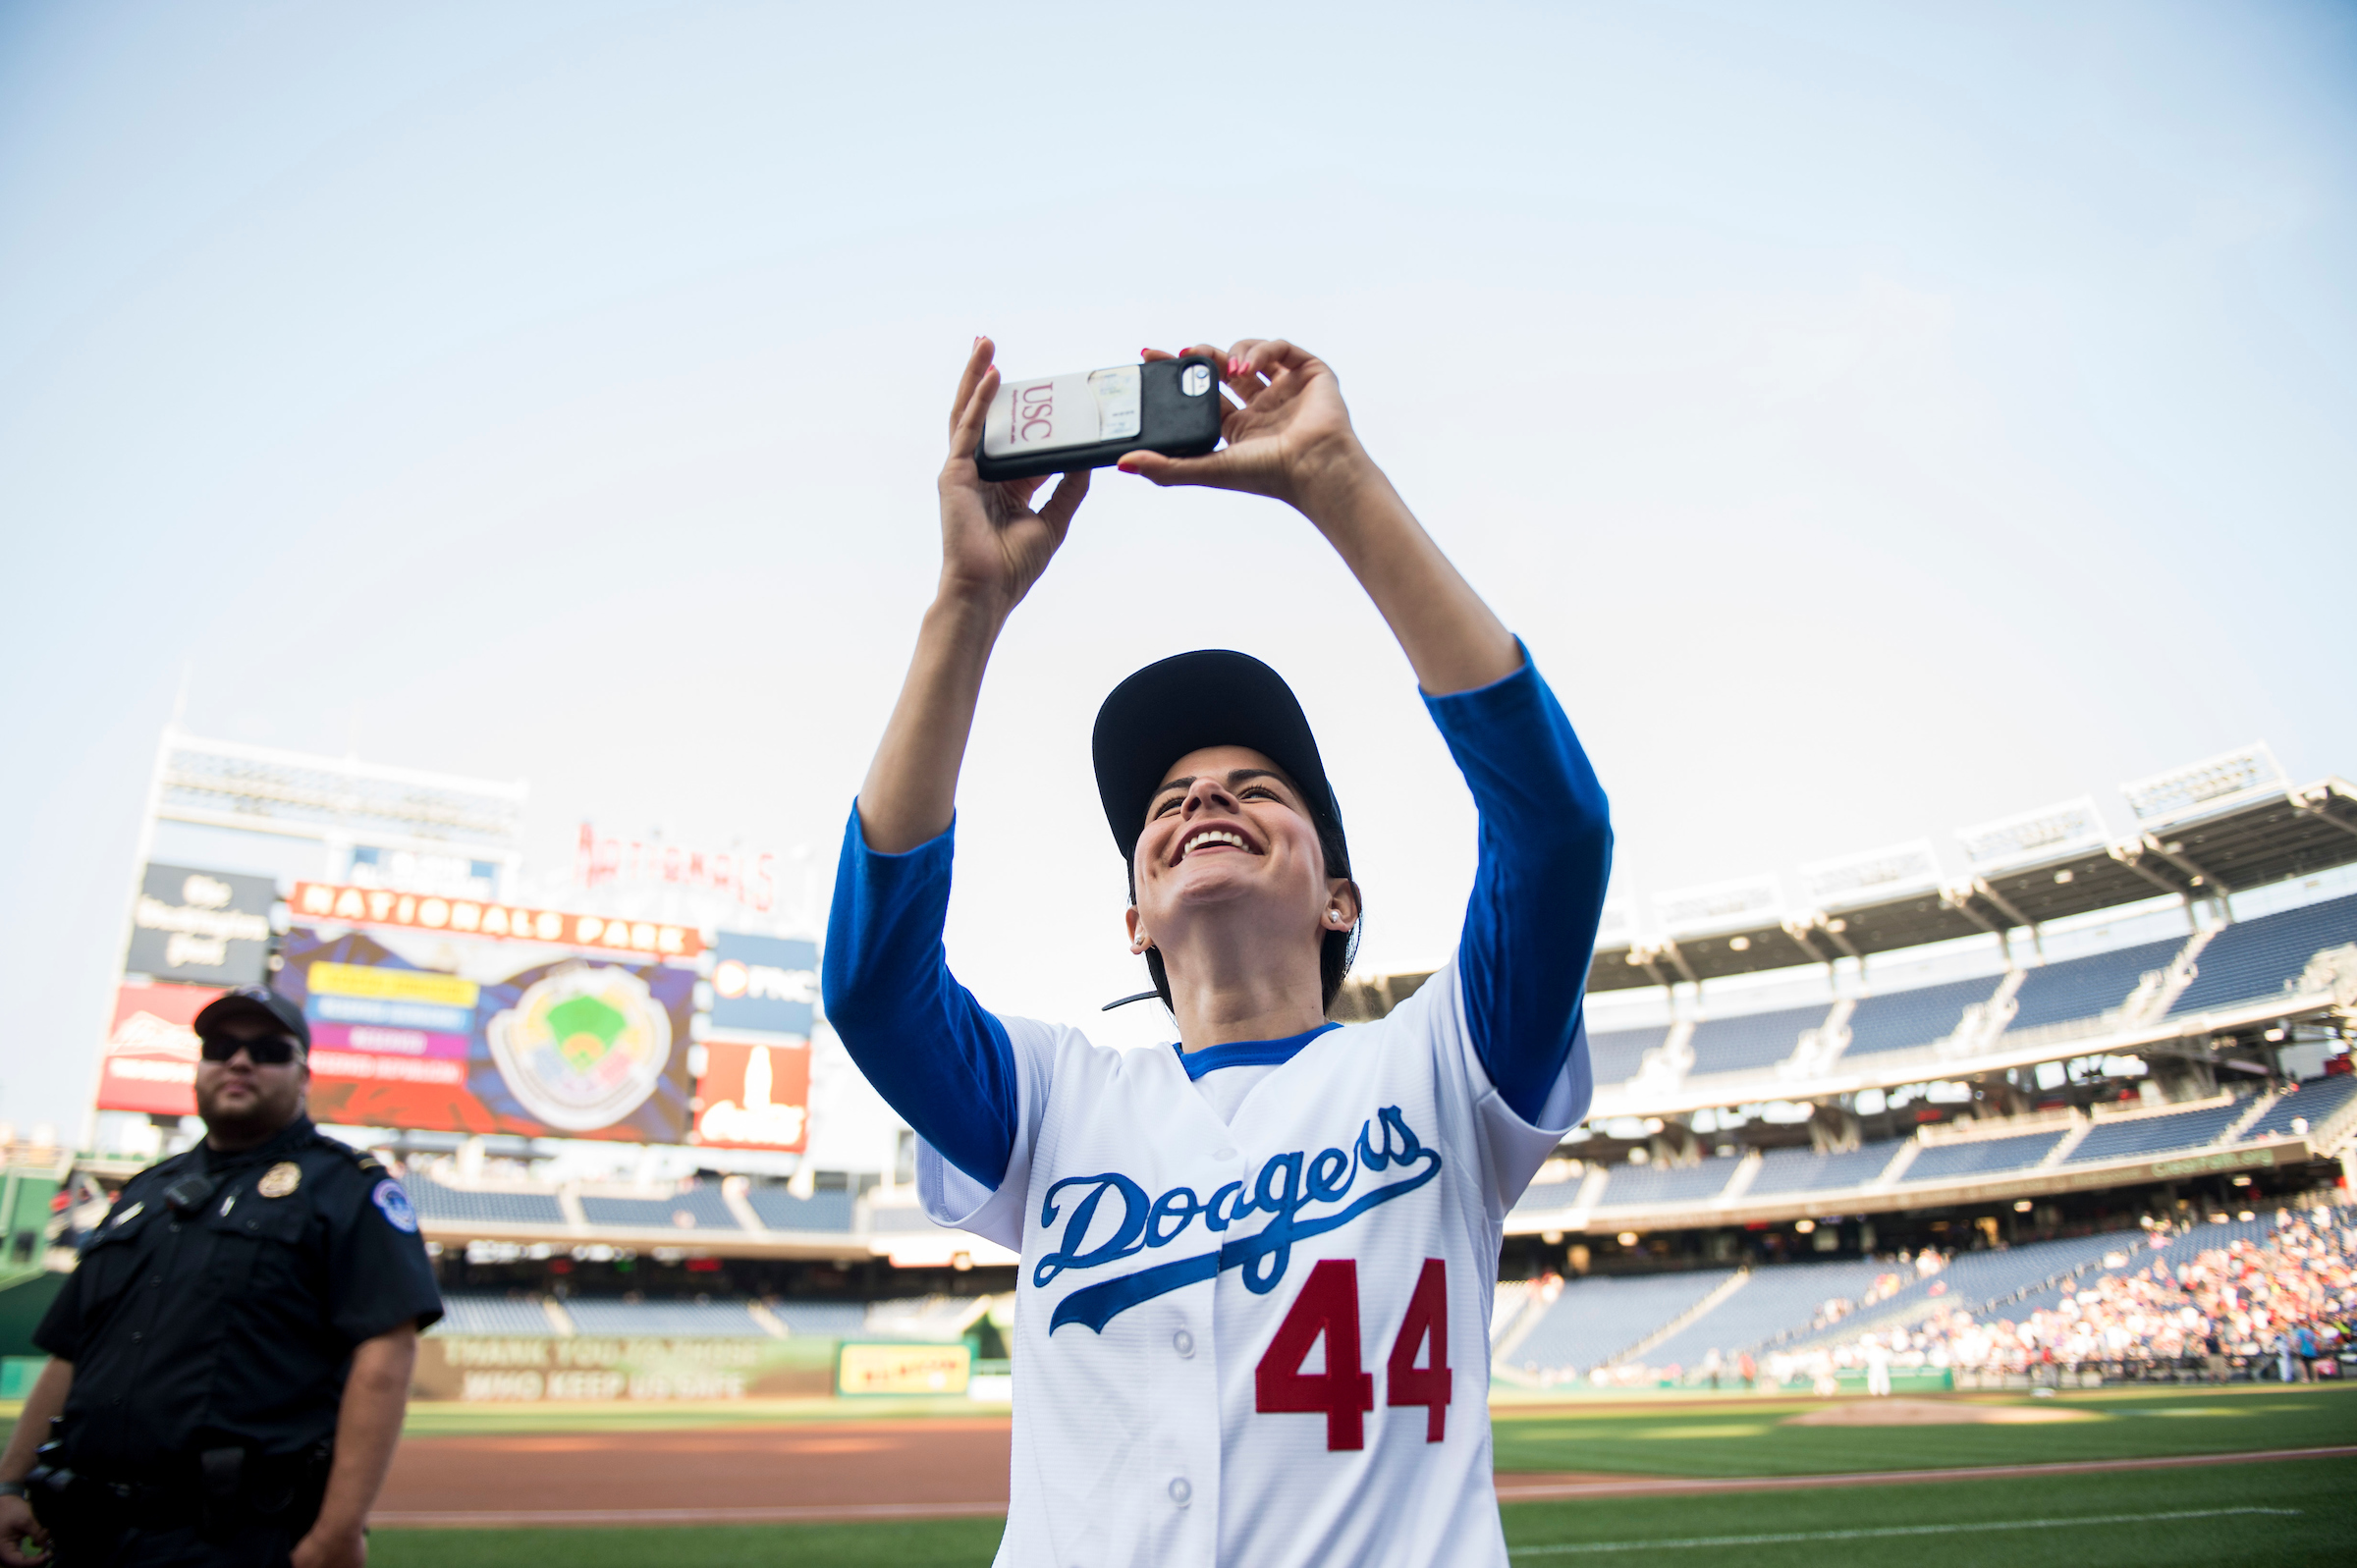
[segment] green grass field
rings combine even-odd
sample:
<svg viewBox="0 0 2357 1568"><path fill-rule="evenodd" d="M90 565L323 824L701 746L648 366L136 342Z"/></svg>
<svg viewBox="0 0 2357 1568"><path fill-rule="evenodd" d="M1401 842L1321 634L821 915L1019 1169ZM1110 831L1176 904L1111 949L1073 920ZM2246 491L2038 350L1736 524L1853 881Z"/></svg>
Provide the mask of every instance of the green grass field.
<svg viewBox="0 0 2357 1568"><path fill-rule="evenodd" d="M1973 1563L2140 1568L2178 1564L2347 1562L2357 1550L2357 1459L2333 1458L2134 1472L1683 1496L1508 1503L1503 1514L1515 1561L1706 1561L1739 1554L1746 1568L1903 1560L1912 1568ZM1798 1429L1779 1423L1811 1406L1747 1400L1622 1405L1586 1411L1501 1408L1494 1424L1501 1471L1575 1471L1696 1478L1823 1474L2207 1454L2357 1444L2357 1390L2248 1387L2224 1390L2126 1389L2069 1395L2057 1403L2093 1419L2052 1425ZM607 1568L658 1560L670 1568L731 1568L788 1562L837 1568L976 1568L990 1561L1001 1532L996 1519L883 1524L522 1531L381 1531L374 1538L375 1568Z"/></svg>
<svg viewBox="0 0 2357 1568"><path fill-rule="evenodd" d="M1739 1556L1746 1568L1904 1560L1911 1568L1999 1563L2033 1568L2169 1568L2173 1565L2344 1563L2357 1537L2357 1460L2333 1459L2000 1482L1950 1483L1666 1498L1510 1504L1504 1509L1508 1547L1516 1561L1706 1562ZM781 1562L829 1568L980 1568L991 1561L1001 1531L996 1520L865 1525L597 1530L378 1532L372 1539L372 1568L614 1568L659 1561L669 1568L764 1568Z"/></svg>
<svg viewBox="0 0 2357 1568"><path fill-rule="evenodd" d="M1633 1411L1624 1406L1598 1414L1502 1410L1494 1416L1496 1466L1501 1471L1581 1471L1675 1477L1778 1476L2135 1458L2357 1444L2357 1389L2243 1385L2231 1388L2133 1388L2068 1394L2049 1402L2008 1395L1971 1402L2052 1406L2088 1418L2055 1425L1813 1428L1779 1425L1784 1417L1817 1406L1738 1401Z"/></svg>
<svg viewBox="0 0 2357 1568"><path fill-rule="evenodd" d="M1503 1512L1516 1562L1742 1559L1745 1568L1787 1563L2013 1564L2135 1568L2173 1564L2347 1562L2357 1555L2357 1458L2328 1458L2148 1471L1673 1496L1508 1503ZM2221 1389L2116 1388L2038 1401L2012 1396L1988 1402L2062 1407L2091 1419L2041 1425L1847 1428L1781 1425L1814 1405L1744 1398L1620 1403L1584 1408L1504 1406L1495 1412L1496 1452L1502 1473L1575 1472L1690 1478L1785 1476L2214 1454L2357 1444L2357 1389L2264 1386ZM378 1530L370 1555L375 1568L605 1568L658 1561L670 1568L718 1568L785 1562L827 1568L978 1568L992 1559L1002 1527L995 1519L862 1524L576 1530ZM855 1415L979 1414L965 1402L880 1402L849 1408L826 1401L792 1407L419 1407L410 1426L417 1433L673 1428Z"/></svg>

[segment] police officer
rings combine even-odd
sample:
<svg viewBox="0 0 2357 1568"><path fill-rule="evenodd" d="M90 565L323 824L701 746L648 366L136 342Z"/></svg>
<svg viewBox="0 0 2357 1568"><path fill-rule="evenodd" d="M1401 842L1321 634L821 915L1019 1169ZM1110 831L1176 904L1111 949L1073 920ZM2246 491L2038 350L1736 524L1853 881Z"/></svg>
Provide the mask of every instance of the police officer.
<svg viewBox="0 0 2357 1568"><path fill-rule="evenodd" d="M46 1550L60 1567L356 1568L366 1558L362 1525L387 1473L403 1421L418 1332L442 1315L438 1293L407 1195L374 1160L319 1133L305 1113L309 1029L297 1005L262 987L226 993L198 1013L195 1098L208 1134L196 1148L138 1173L124 1188L33 1336L50 1355L0 1461L0 1563L40 1563Z"/></svg>

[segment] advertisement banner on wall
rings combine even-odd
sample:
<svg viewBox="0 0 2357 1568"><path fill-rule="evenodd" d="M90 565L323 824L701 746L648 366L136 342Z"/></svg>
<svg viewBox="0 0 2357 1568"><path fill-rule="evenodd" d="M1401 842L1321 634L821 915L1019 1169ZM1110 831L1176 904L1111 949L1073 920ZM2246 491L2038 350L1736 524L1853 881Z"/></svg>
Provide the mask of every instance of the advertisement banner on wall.
<svg viewBox="0 0 2357 1568"><path fill-rule="evenodd" d="M433 1334L419 1338L412 1385L422 1398L503 1403L696 1401L822 1396L834 1391L836 1340L797 1333L784 1340L759 1338L692 1339L638 1336L505 1337Z"/></svg>
<svg viewBox="0 0 2357 1568"><path fill-rule="evenodd" d="M934 1394L965 1394L971 1371L971 1352L966 1344L873 1343L852 1341L842 1344L838 1361L838 1392L846 1396Z"/></svg>
<svg viewBox="0 0 2357 1568"><path fill-rule="evenodd" d="M620 956L392 931L328 933L300 925L287 935L274 987L301 1004L313 1032L311 1114L322 1123L680 1143L689 1131L687 1059L695 975L685 967Z"/></svg>
<svg viewBox="0 0 2357 1568"><path fill-rule="evenodd" d="M102 1054L97 1108L168 1115L194 1115L193 1084L199 1045L191 1024L198 1011L224 992L221 988L163 984L120 985L113 1020Z"/></svg>
<svg viewBox="0 0 2357 1568"><path fill-rule="evenodd" d="M714 943L712 1023L717 1028L807 1037L811 1031L818 989L818 955L815 943L722 931Z"/></svg>
<svg viewBox="0 0 2357 1568"><path fill-rule="evenodd" d="M231 987L261 982L271 934L270 913L277 896L272 879L149 862L134 911L134 928L125 965L127 971L168 980Z"/></svg>
<svg viewBox="0 0 2357 1568"><path fill-rule="evenodd" d="M695 1127L700 1145L799 1153L807 1150L810 1049L807 1045L730 1040L715 1034L704 1040L704 1071L697 1080Z"/></svg>

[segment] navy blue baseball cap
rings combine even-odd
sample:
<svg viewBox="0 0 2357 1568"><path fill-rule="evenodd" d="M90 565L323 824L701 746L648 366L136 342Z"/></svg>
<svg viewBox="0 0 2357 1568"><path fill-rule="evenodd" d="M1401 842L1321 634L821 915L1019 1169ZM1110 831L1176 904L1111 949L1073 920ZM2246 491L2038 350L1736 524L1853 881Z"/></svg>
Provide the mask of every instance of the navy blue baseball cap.
<svg viewBox="0 0 2357 1568"><path fill-rule="evenodd" d="M1193 751L1214 745L1237 745L1259 751L1275 762L1299 789L1328 849L1328 875L1350 877L1340 810L1306 716L1292 690L1271 667L1246 653L1210 648L1174 656L1141 669L1117 686L1100 708L1091 741L1094 767L1108 824L1126 863L1133 858L1150 804L1174 763Z"/></svg>
<svg viewBox="0 0 2357 1568"><path fill-rule="evenodd" d="M302 1009L294 1000L263 986L247 986L224 993L199 1011L191 1025L200 1040L209 1039L214 1031L236 1018L252 1018L277 1031L292 1035L301 1044L307 1056L312 1042Z"/></svg>

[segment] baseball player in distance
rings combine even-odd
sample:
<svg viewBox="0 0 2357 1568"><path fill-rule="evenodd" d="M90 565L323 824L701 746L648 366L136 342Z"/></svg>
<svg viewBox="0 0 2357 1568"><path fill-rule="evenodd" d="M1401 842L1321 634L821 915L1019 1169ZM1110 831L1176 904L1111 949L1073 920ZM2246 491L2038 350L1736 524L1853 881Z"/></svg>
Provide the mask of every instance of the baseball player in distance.
<svg viewBox="0 0 2357 1568"><path fill-rule="evenodd" d="M1174 1049L1123 1053L1093 1045L1078 1028L991 1013L950 975L941 944L951 880L955 788L989 653L1006 620L1047 567L1086 492L1086 473L1065 475L1035 511L1039 482L984 484L971 460L999 383L990 342L977 340L958 389L940 490L945 560L905 683L847 828L822 976L830 1018L868 1077L920 1136L917 1184L929 1215L1020 1251L1011 1511L998 1561L1008 1565L1503 1565L1507 1560L1491 1479L1488 1327L1505 1213L1591 1098L1581 995L1607 881L1611 840L1605 797L1562 712L1521 647L1443 556L1358 443L1330 367L1284 341L1246 341L1214 357L1244 406L1226 416L1223 449L1200 460L1132 453L1120 465L1156 483L1247 490L1293 506L1333 544L1395 632L1480 810L1478 871L1457 951L1410 1000L1374 1024L1328 1023L1362 909L1335 798L1303 711L1274 671L1236 652L1187 653L1133 674L1104 703L1093 737L1098 790L1129 879L1128 930L1179 1030ZM1173 536L1172 580L1198 585L1197 544Z"/></svg>

